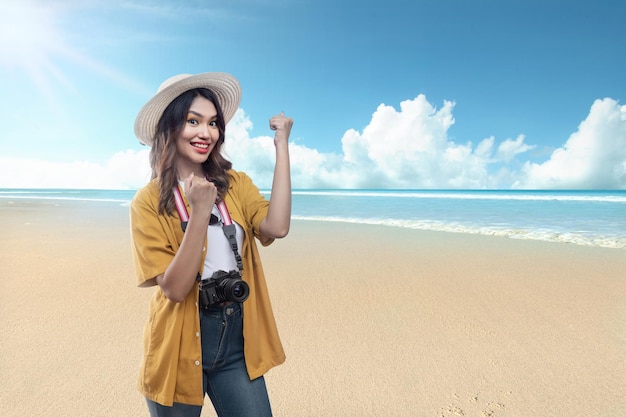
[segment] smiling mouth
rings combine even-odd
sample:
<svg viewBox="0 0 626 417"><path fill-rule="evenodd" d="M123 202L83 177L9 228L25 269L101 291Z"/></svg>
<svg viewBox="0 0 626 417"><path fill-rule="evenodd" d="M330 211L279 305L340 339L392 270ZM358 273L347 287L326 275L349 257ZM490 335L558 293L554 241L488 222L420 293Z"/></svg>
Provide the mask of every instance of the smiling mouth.
<svg viewBox="0 0 626 417"><path fill-rule="evenodd" d="M209 144L205 143L191 142L191 145L195 148L203 150L207 150L209 148Z"/></svg>

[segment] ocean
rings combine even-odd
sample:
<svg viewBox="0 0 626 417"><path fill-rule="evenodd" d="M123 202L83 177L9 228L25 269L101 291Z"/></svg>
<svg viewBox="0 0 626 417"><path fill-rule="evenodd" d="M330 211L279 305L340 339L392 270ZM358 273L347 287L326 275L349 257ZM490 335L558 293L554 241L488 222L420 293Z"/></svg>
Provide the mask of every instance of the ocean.
<svg viewBox="0 0 626 417"><path fill-rule="evenodd" d="M611 191L499 190L293 190L292 219L382 225L393 227L450 232L502 236L517 239L527 239L620 249L626 249L626 190ZM0 199L74 200L128 206L136 190L18 189L0 189ZM270 191L262 191L268 198Z"/></svg>

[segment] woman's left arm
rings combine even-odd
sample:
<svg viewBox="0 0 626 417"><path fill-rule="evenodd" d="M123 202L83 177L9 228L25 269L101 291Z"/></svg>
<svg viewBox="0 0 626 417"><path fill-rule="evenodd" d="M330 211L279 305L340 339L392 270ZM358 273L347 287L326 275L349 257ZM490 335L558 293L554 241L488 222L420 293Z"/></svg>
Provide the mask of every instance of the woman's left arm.
<svg viewBox="0 0 626 417"><path fill-rule="evenodd" d="M289 150L288 141L293 123L293 119L286 117L282 111L280 115L273 116L270 120L270 128L275 131L274 143L276 148L276 161L270 198L268 211L267 215L260 225L260 230L262 234L272 238L283 238L289 233L291 214L291 184Z"/></svg>

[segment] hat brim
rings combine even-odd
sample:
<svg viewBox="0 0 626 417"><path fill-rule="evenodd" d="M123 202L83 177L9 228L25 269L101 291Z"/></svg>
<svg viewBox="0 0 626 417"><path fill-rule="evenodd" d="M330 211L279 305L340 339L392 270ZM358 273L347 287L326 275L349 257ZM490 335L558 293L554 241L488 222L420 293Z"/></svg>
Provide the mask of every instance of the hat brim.
<svg viewBox="0 0 626 417"><path fill-rule="evenodd" d="M163 113L169 104L180 95L186 91L197 88L206 88L212 91L216 96L223 113L226 125L238 109L241 98L241 88L238 80L228 73L216 72L211 72L194 75L179 75L171 78L179 78L178 80L160 89L140 110L135 120L134 131L140 142L152 147L158 123Z"/></svg>

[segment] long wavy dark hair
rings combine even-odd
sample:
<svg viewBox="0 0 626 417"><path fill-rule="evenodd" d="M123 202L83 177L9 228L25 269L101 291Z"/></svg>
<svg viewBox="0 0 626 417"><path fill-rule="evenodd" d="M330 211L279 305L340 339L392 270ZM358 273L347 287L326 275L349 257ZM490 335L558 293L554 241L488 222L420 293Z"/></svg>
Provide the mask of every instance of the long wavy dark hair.
<svg viewBox="0 0 626 417"><path fill-rule="evenodd" d="M225 138L225 122L222 110L216 97L211 90L204 88L197 88L185 92L170 103L163 113L158 123L153 145L150 152L150 162L152 170L152 179L157 178L159 190L159 214L172 214L175 210L175 203L172 190L178 181L176 140L183 131L188 115L189 110L194 99L198 97L203 97L212 102L217 110L217 124L219 131L219 138L207 161L202 165L205 176L215 183L218 191L218 200L223 199L228 189L229 181L228 170L232 168L232 163L223 156L221 151Z"/></svg>

